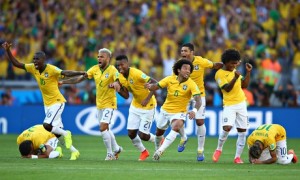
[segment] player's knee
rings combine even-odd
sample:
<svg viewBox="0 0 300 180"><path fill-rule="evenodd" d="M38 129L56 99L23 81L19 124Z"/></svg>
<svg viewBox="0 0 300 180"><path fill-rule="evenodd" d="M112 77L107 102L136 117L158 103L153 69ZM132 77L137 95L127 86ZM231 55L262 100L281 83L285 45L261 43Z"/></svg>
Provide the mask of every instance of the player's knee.
<svg viewBox="0 0 300 180"><path fill-rule="evenodd" d="M150 135L148 134L142 133L144 132L139 132L139 134L138 134L140 138L144 141L148 141L150 137Z"/></svg>
<svg viewBox="0 0 300 180"><path fill-rule="evenodd" d="M197 126L202 126L204 123L204 119L197 119L196 122Z"/></svg>
<svg viewBox="0 0 300 180"><path fill-rule="evenodd" d="M52 130L52 126L51 125L47 123L43 123L43 127L48 131L51 132Z"/></svg>
<svg viewBox="0 0 300 180"><path fill-rule="evenodd" d="M227 132L229 132L231 130L232 126L223 126L223 130Z"/></svg>
<svg viewBox="0 0 300 180"><path fill-rule="evenodd" d="M164 133L166 131L158 128L156 128L156 132L155 135L158 136L162 136Z"/></svg>
<svg viewBox="0 0 300 180"><path fill-rule="evenodd" d="M128 135L130 139L134 139L137 135L138 134L133 131L128 131Z"/></svg>
<svg viewBox="0 0 300 180"><path fill-rule="evenodd" d="M107 123L101 123L100 128L100 132L102 132L106 130L109 130L109 127Z"/></svg>

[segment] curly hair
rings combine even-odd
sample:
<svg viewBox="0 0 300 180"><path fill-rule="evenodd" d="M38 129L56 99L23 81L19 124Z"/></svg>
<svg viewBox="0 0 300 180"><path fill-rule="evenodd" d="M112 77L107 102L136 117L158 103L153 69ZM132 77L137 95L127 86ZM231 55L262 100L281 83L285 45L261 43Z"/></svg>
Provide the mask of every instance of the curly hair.
<svg viewBox="0 0 300 180"><path fill-rule="evenodd" d="M179 60L174 64L173 69L173 73L176 75L178 75L178 69L181 69L184 64L186 64L190 65L191 69L190 72L191 70L190 74L191 72L192 74L194 67L191 61L190 61L186 59L181 59Z"/></svg>
<svg viewBox="0 0 300 180"><path fill-rule="evenodd" d="M32 141L28 140L23 141L22 144L21 142L19 146L19 150L22 156L26 156L30 154L32 152L32 148L33 144Z"/></svg>
<svg viewBox="0 0 300 180"><path fill-rule="evenodd" d="M228 49L224 51L221 57L222 62L225 64L230 61L240 61L241 57L241 56L238 50L234 49Z"/></svg>
<svg viewBox="0 0 300 180"><path fill-rule="evenodd" d="M261 155L262 151L258 143L255 143L251 148L250 146L249 152L250 156L255 159L258 159Z"/></svg>

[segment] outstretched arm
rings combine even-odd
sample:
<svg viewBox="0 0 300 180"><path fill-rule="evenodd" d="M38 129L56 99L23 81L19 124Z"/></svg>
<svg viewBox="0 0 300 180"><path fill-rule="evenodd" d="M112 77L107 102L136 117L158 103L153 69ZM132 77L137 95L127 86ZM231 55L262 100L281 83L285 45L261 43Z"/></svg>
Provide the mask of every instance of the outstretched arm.
<svg viewBox="0 0 300 180"><path fill-rule="evenodd" d="M63 75L67 77L71 77L80 75L84 75L87 73L84 71L74 71L68 70L64 70L60 73Z"/></svg>
<svg viewBox="0 0 300 180"><path fill-rule="evenodd" d="M21 69L25 69L25 64L20 62L16 59L15 58L12 54L10 50L10 47L13 45L6 42L5 41L2 45L3 49L4 48L8 58L11 63L12 61L12 64L16 67Z"/></svg>
<svg viewBox="0 0 300 180"><path fill-rule="evenodd" d="M86 75L82 75L76 76L72 78L64 80L62 80L58 82L60 84L58 85L67 84L74 84L79 83L86 79L87 79L87 75L85 74Z"/></svg>
<svg viewBox="0 0 300 180"><path fill-rule="evenodd" d="M215 62L217 63L213 63L213 67L212 68L217 70L223 67L223 62Z"/></svg>
<svg viewBox="0 0 300 180"><path fill-rule="evenodd" d="M157 83L151 84L152 83L147 83L143 86L146 88L150 90L150 91L154 91L159 89L159 87Z"/></svg>

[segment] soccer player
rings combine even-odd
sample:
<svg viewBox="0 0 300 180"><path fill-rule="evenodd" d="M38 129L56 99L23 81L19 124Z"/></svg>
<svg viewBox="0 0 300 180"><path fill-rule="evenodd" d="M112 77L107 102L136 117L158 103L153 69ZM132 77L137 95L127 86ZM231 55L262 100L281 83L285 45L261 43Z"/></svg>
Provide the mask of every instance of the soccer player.
<svg viewBox="0 0 300 180"><path fill-rule="evenodd" d="M46 131L43 125L35 125L26 130L25 130L19 135L17 139L17 143L19 146L19 150L21 154L22 158L30 158L34 159L41 158L54 158L61 157L63 156L61 148L57 146L58 140L54 134L50 132Z"/></svg>
<svg viewBox="0 0 300 180"><path fill-rule="evenodd" d="M287 150L286 133L285 128L278 124L264 124L260 126L249 135L247 142L249 149L249 162L255 164L270 164L274 163L283 164L296 163L298 159L293 149Z"/></svg>
<svg viewBox="0 0 300 180"><path fill-rule="evenodd" d="M100 129L102 136L104 144L107 150L107 154L105 160L114 160L118 159L118 154L122 151L122 147L117 144L114 133L109 129L109 123L110 125L113 115L114 111L117 107L117 101L116 92L124 91L124 88L121 89L119 83L113 83L118 80L119 76L118 70L114 66L109 64L112 54L110 50L105 48L103 48L98 51L98 65L95 65L90 68L85 75L81 75L76 77L65 80L60 81L59 84L73 84L78 83L86 79L94 79L96 86L96 104L98 111L98 117Z"/></svg>
<svg viewBox="0 0 300 180"><path fill-rule="evenodd" d="M132 67L129 67L128 58L126 55L120 55L116 57L116 66L119 72L120 72L119 81L124 88L128 89L132 93L133 97L129 110L129 113L127 125L128 134L133 144L141 153L138 161L144 161L149 155L148 151L143 144L141 140L147 141L154 142L155 137L150 131L154 118L156 107L156 100L154 95L153 97L154 91L150 91L144 87L144 83L156 83L157 81L146 75L142 71Z"/></svg>
<svg viewBox="0 0 300 180"><path fill-rule="evenodd" d="M194 69L192 73L190 74L190 78L196 83L199 88L200 92L201 100L201 106L195 117L197 126L197 136L198 140L197 157L197 161L204 161L205 156L204 155L204 148L206 132L206 127L204 122L205 118L205 110L206 104L205 95L204 78L205 70L206 68L215 69L217 70L223 67L223 63L221 62L214 63L211 61L200 56L195 56L194 53L194 45L190 43L186 43L182 45L181 50L181 57L190 61L193 63ZM178 152L180 152L184 151L187 140L187 137L184 132L184 127L180 130L180 134L182 135L180 143L178 146ZM193 106L196 102L192 102Z"/></svg>
<svg viewBox="0 0 300 180"><path fill-rule="evenodd" d="M189 79L190 75L193 71L193 65L191 61L183 59L176 62L173 67L173 71L175 75L165 77L165 78L155 84L146 83L145 87L152 91L156 90L160 88L167 88L167 97L162 107L161 108L159 116L157 120L156 136L155 141L155 145L158 146L162 139L165 131L168 127L170 125L172 129L163 142L160 147L156 147L156 151L153 156L153 160L159 160L164 151L173 143L180 130L183 126L188 113L190 119L194 118L201 105L200 96L200 92L198 87L194 81L190 77ZM192 96L196 100L195 108L191 111L187 113L187 106Z"/></svg>
<svg viewBox="0 0 300 180"><path fill-rule="evenodd" d="M15 67L22 69L32 74L36 80L41 91L44 103L44 108L46 116L43 123L44 128L48 131L56 135L61 143L66 146L66 148L72 150L71 159L77 159L80 154L78 150L72 145L72 141L71 132L63 129L63 125L61 115L63 111L65 104L66 100L65 99L59 90L58 85L58 79L64 76L69 77L85 74L85 71L76 71L62 70L57 67L50 64L45 64L46 57L45 53L41 51L40 52L36 52L33 58L33 63L28 64L24 64L18 61L12 54L10 50L11 44L5 42L1 45L5 50L9 60L10 60Z"/></svg>
<svg viewBox="0 0 300 180"><path fill-rule="evenodd" d="M246 131L248 127L248 119L246 99L245 95L242 88L247 88L250 80L250 73L253 67L248 63L246 63L246 76L242 77L240 73L236 69L239 63L241 58L240 54L237 50L233 49L228 49L223 52L221 57L224 67L218 70L215 75L215 79L223 95L223 112L222 123L223 131L219 134L218 145L212 157L214 162L218 162L219 159L222 152L223 146L227 139L229 132L235 124L239 135L238 136L236 146L236 152L234 162L238 164L243 163L242 159L240 158L244 148L246 140Z"/></svg>

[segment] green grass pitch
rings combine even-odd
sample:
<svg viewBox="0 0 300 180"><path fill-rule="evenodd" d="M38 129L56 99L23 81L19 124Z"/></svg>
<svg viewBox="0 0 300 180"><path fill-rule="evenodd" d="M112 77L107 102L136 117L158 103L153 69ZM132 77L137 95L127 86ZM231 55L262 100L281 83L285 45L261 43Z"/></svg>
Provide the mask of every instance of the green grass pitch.
<svg viewBox="0 0 300 180"><path fill-rule="evenodd" d="M273 165L253 165L248 163L247 152L247 147L245 147L242 158L246 164L234 164L233 161L235 150L236 138L232 137L228 139L224 146L223 153L218 163L214 163L211 159L212 154L217 145L217 138L207 138L205 146L205 162L196 162L196 152L197 144L196 137L190 137L184 152L180 153L177 152L177 146L179 142L179 136L174 142L166 151L158 162L152 160L152 156L154 152L154 145L148 142L143 142L151 154L149 158L143 162L139 162L138 158L140 154L133 146L127 136L116 136L118 143L125 149L120 155L119 160L113 161L103 161L106 155L106 151L101 137L73 135L73 144L79 150L81 155L79 159L75 161L70 161L70 152L63 147L64 158L58 159L21 159L18 150L16 143L16 139L17 135L0 135L0 180L35 179L43 180L47 179L56 180L62 179L67 180L85 179L89 180L96 179L107 179L111 180L128 179L158 179L162 180L167 179L241 179L249 179L253 180L262 179L300 179L300 167L299 163L295 164L285 165L271 164ZM293 148L298 155L300 155L300 139L287 139L289 149Z"/></svg>

